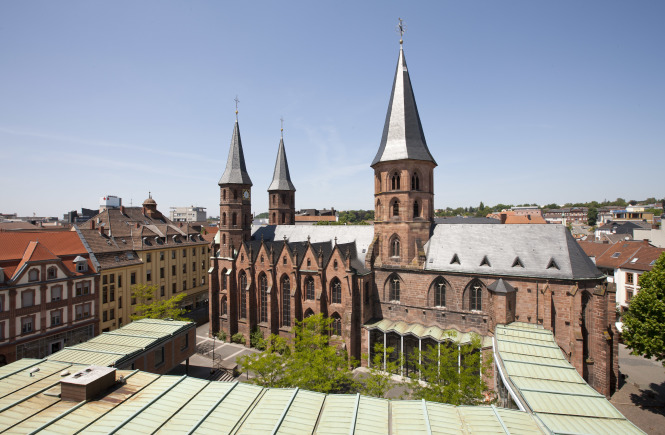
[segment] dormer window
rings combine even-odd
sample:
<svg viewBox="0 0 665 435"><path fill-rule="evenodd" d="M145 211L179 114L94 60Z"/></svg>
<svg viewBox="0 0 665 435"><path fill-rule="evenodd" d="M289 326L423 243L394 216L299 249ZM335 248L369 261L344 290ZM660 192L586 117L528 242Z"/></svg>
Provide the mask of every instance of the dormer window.
<svg viewBox="0 0 665 435"><path fill-rule="evenodd" d="M88 270L87 260L81 256L77 256L73 261L76 265L76 271L80 273L85 272Z"/></svg>
<svg viewBox="0 0 665 435"><path fill-rule="evenodd" d="M555 269L559 270L560 269L558 265L552 257L549 262L547 268L548 269Z"/></svg>
<svg viewBox="0 0 665 435"><path fill-rule="evenodd" d="M491 267L491 265L487 257L488 256L484 256L480 264L480 266L484 266Z"/></svg>
<svg viewBox="0 0 665 435"><path fill-rule="evenodd" d="M524 266L522 262L519 258L520 257L516 257L512 265L512 267L519 267L524 268Z"/></svg>

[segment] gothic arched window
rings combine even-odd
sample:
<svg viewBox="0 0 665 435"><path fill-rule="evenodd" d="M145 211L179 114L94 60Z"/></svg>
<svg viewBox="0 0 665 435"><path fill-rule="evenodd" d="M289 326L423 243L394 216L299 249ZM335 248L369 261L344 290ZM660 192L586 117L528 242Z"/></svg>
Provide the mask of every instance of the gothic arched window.
<svg viewBox="0 0 665 435"><path fill-rule="evenodd" d="M395 200L393 203L392 210L392 215L398 217L399 217L399 201Z"/></svg>
<svg viewBox="0 0 665 435"><path fill-rule="evenodd" d="M226 316L228 314L227 307L227 298L225 297L223 297L221 301L221 314L222 316Z"/></svg>
<svg viewBox="0 0 665 435"><path fill-rule="evenodd" d="M332 284L331 298L331 302L334 303L339 304L341 303L342 291L341 282L337 279L335 279Z"/></svg>
<svg viewBox="0 0 665 435"><path fill-rule="evenodd" d="M399 302L400 300L400 280L398 276L396 275L392 275L389 279L389 300Z"/></svg>
<svg viewBox="0 0 665 435"><path fill-rule="evenodd" d="M232 215L232 225L234 228L237 224L237 214L234 212Z"/></svg>
<svg viewBox="0 0 665 435"><path fill-rule="evenodd" d="M306 299L309 300L314 300L315 296L314 283L314 281L312 277L308 277L307 279L306 277Z"/></svg>
<svg viewBox="0 0 665 435"><path fill-rule="evenodd" d="M260 295L260 322L268 322L268 304L267 289L268 285L266 276L262 275L259 279Z"/></svg>
<svg viewBox="0 0 665 435"><path fill-rule="evenodd" d="M442 277L438 277L434 282L432 286L432 291L434 294L433 300L434 306L439 307L446 307L446 281Z"/></svg>
<svg viewBox="0 0 665 435"><path fill-rule="evenodd" d="M247 318L247 288L246 290L247 284L247 278L245 273L241 271L240 278L240 318Z"/></svg>
<svg viewBox="0 0 665 435"><path fill-rule="evenodd" d="M331 317L332 321L330 329L331 335L341 336L342 335L341 328L341 319L338 313L334 313Z"/></svg>
<svg viewBox="0 0 665 435"><path fill-rule="evenodd" d="M475 282L470 285L469 292L469 309L471 310L482 311L482 286L479 282Z"/></svg>
<svg viewBox="0 0 665 435"><path fill-rule="evenodd" d="M393 173L391 180L391 184L392 190L400 190L400 175L397 171Z"/></svg>
<svg viewBox="0 0 665 435"><path fill-rule="evenodd" d="M282 281L282 325L287 327L291 326L290 300L290 281L288 277L284 277Z"/></svg>
<svg viewBox="0 0 665 435"><path fill-rule="evenodd" d="M417 173L415 173L412 175L411 182L411 190L416 190L416 191L420 190L419 183L419 178Z"/></svg>
<svg viewBox="0 0 665 435"><path fill-rule="evenodd" d="M398 237L396 236L395 235L391 242L390 248L391 256L394 257L400 257L400 241Z"/></svg>
<svg viewBox="0 0 665 435"><path fill-rule="evenodd" d="M413 217L415 218L420 217L420 209L418 201L416 200L413 205Z"/></svg>

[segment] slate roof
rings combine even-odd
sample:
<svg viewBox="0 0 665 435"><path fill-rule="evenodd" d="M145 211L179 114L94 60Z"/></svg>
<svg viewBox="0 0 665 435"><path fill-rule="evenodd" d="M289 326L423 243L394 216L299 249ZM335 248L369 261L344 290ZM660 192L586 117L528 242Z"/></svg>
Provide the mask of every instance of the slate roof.
<svg viewBox="0 0 665 435"><path fill-rule="evenodd" d="M602 277L602 274L584 252L565 227L561 225L500 225L439 224L435 226L432 236L425 246L426 256L425 270L469 273L483 275L523 276L556 279L593 279ZM456 254L460 263L450 262ZM490 265L481 265L485 256ZM516 265L516 258L521 264Z"/></svg>
<svg viewBox="0 0 665 435"><path fill-rule="evenodd" d="M268 190L269 191L279 190L284 191L296 191L296 190L291 180L283 139L282 137L280 140L274 171L273 178Z"/></svg>
<svg viewBox="0 0 665 435"><path fill-rule="evenodd" d="M487 286L487 289L495 293L500 293L504 294L514 292L517 290L501 278Z"/></svg>
<svg viewBox="0 0 665 435"><path fill-rule="evenodd" d="M383 133L379 149L371 165L372 167L380 162L409 159L425 161L436 163L427 146L418 112L414 95L402 46L400 45L399 56L389 104L385 121Z"/></svg>
<svg viewBox="0 0 665 435"><path fill-rule="evenodd" d="M228 184L234 184L253 185L247 172L245 162L238 122L236 119L232 136L226 167L218 183L219 185Z"/></svg>
<svg viewBox="0 0 665 435"><path fill-rule="evenodd" d="M499 219L490 218L486 217L441 217L439 218L434 218L434 222L437 224L499 224L501 223Z"/></svg>

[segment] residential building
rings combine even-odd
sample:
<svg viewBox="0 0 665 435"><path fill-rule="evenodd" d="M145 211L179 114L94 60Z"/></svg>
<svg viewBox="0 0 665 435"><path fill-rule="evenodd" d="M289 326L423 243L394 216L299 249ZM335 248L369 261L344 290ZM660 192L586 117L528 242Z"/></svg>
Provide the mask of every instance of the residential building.
<svg viewBox="0 0 665 435"><path fill-rule="evenodd" d="M620 240L624 240L627 238L630 240L634 239L633 234L634 230L639 229L645 230L646 229L651 229L651 224L640 221L627 221L617 222L611 221L597 227L594 233L594 236L597 241L601 241L609 235L618 235ZM613 244L616 241L612 241Z"/></svg>
<svg viewBox="0 0 665 435"><path fill-rule="evenodd" d="M209 246L199 231L185 223L174 223L160 212L154 199L150 196L141 207L128 207L108 208L77 228L85 242L100 263L101 283L99 297L101 331L112 331L130 322L138 301L132 297L132 289L137 285L156 286L155 300L164 300L183 292L187 294L182 304L187 310L206 306L207 300L207 273L209 265Z"/></svg>
<svg viewBox="0 0 665 435"><path fill-rule="evenodd" d="M661 226L657 229L641 229L637 228L633 229L633 238L636 240L648 240L650 244L660 248L665 248L665 227Z"/></svg>
<svg viewBox="0 0 665 435"><path fill-rule="evenodd" d="M437 164L426 143L402 47L400 47L389 105L380 145L373 162L375 219L373 225L303 226L281 223L255 228L251 227L251 180L247 172L237 118L234 126L226 168L219 182L221 219L210 270L210 332L242 333L246 339L256 328L265 336L272 333L289 338L296 321L320 312L332 319L332 339L356 358L372 353L376 342L396 349L388 359L399 362L399 355L410 356L417 349L445 342L450 333L466 339L472 332L481 336L484 354L491 355L497 326L519 321L549 331L566 359L593 388L609 397L618 383L618 344L614 322L615 290L562 225L524 225L437 223L434 219L434 170ZM289 172L276 170L287 165L284 141L280 140L273 179L292 186ZM586 221L587 209L566 210L565 219ZM286 203L291 211L296 194L293 188ZM399 373L408 375L413 368L406 364L400 366Z"/></svg>
<svg viewBox="0 0 665 435"><path fill-rule="evenodd" d="M563 224L564 225L579 223L580 224L588 224L588 207L566 207L566 208L547 210L544 214L545 219L549 223Z"/></svg>
<svg viewBox="0 0 665 435"><path fill-rule="evenodd" d="M0 365L24 358L43 358L68 346L88 340L98 333L99 309L98 299L99 291L99 268L93 256L89 255L76 232L20 231L5 232L0 230Z"/></svg>
<svg viewBox="0 0 665 435"><path fill-rule="evenodd" d="M538 213L531 214L523 210L519 212L520 213L510 210L502 210L504 211L488 214L486 218L497 219L503 224L545 224L549 223L542 217L542 214Z"/></svg>
<svg viewBox="0 0 665 435"><path fill-rule="evenodd" d="M171 207L170 214L170 220L174 222L188 222L192 223L197 222L206 222L207 218L206 208L202 207L197 207L193 206L187 207Z"/></svg>

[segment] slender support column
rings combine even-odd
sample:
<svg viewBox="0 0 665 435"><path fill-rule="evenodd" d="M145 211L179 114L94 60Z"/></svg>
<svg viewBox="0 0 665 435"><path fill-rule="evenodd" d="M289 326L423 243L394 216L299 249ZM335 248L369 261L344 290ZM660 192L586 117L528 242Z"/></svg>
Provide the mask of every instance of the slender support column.
<svg viewBox="0 0 665 435"><path fill-rule="evenodd" d="M438 369L438 373L440 377L440 352L440 347L441 343L439 343L437 344L438 354L437 361Z"/></svg>
<svg viewBox="0 0 665 435"><path fill-rule="evenodd" d="M422 364L422 341L419 337L419 366L423 365ZM419 369L418 377L419 375L419 381L421 378L421 372Z"/></svg>
<svg viewBox="0 0 665 435"><path fill-rule="evenodd" d="M461 345L458 345L458 374L461 374Z"/></svg>
<svg viewBox="0 0 665 435"><path fill-rule="evenodd" d="M367 334L368 352L368 356L367 367L370 368L371 366L372 353L371 340L371 336L370 331L371 330L367 329Z"/></svg>
<svg viewBox="0 0 665 435"><path fill-rule="evenodd" d="M386 334L384 331L384 337L383 335L384 341L383 339L384 353L383 366L383 370L386 371L386 357L387 359L386 350Z"/></svg>
<svg viewBox="0 0 665 435"><path fill-rule="evenodd" d="M404 370L403 363L405 359L404 350L404 337L400 335L400 376L404 376Z"/></svg>

